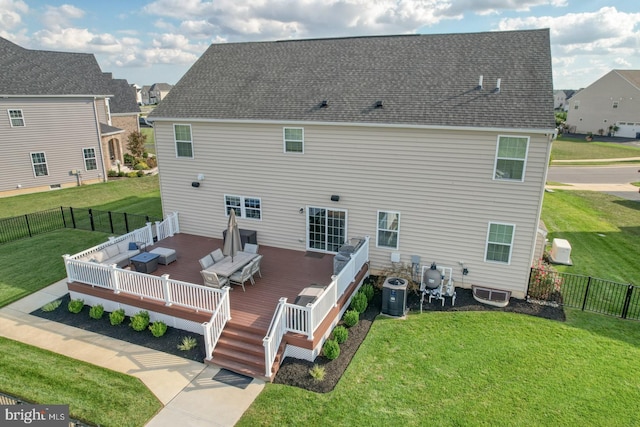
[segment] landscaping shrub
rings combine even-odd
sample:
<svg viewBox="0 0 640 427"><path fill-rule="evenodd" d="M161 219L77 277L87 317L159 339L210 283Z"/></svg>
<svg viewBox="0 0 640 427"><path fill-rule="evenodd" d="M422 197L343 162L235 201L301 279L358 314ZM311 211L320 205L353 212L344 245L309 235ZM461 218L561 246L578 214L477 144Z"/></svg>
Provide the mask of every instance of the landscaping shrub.
<svg viewBox="0 0 640 427"><path fill-rule="evenodd" d="M110 169L112 170L108 170L107 175L109 177L114 177L118 176L118 172L116 170Z"/></svg>
<svg viewBox="0 0 640 427"><path fill-rule="evenodd" d="M92 306L89 311L89 316L93 319L101 319L104 313L104 308L102 305L98 304L99 305Z"/></svg>
<svg viewBox="0 0 640 427"><path fill-rule="evenodd" d="M117 176L120 177L125 177L126 175L127 174L123 171L119 171Z"/></svg>
<svg viewBox="0 0 640 427"><path fill-rule="evenodd" d="M343 318L344 324L345 324L347 328L351 327L357 324L359 320L359 312L355 310L349 310L347 311L346 311Z"/></svg>
<svg viewBox="0 0 640 427"><path fill-rule="evenodd" d="M55 310L61 305L62 301L63 300L54 300L56 301L52 301L44 305L41 309L45 312L51 312Z"/></svg>
<svg viewBox="0 0 640 427"><path fill-rule="evenodd" d="M556 270L550 265L544 263L540 259L534 269L532 269L530 279L528 291L528 297L539 300L547 300L560 291L562 283L562 278L558 275Z"/></svg>
<svg viewBox="0 0 640 427"><path fill-rule="evenodd" d="M124 163L127 165L133 165L135 161L135 157L128 153L126 153L123 155Z"/></svg>
<svg viewBox="0 0 640 427"><path fill-rule="evenodd" d="M112 326L120 325L124 320L125 318L125 313L124 309L119 309L109 314L109 319Z"/></svg>
<svg viewBox="0 0 640 427"><path fill-rule="evenodd" d="M316 364L311 368L310 367L309 374L317 381L321 381L324 379L326 372L324 367Z"/></svg>
<svg viewBox="0 0 640 427"><path fill-rule="evenodd" d="M157 167L157 161L155 157L149 157L145 160L149 168L153 168Z"/></svg>
<svg viewBox="0 0 640 427"><path fill-rule="evenodd" d="M189 336L187 336L182 339L181 343L177 345L177 348L182 351L188 351L196 347L197 346L197 342L196 338Z"/></svg>
<svg viewBox="0 0 640 427"><path fill-rule="evenodd" d="M135 330L139 332L145 330L149 325L150 320L149 313L143 310L139 312L132 317L131 316L130 326Z"/></svg>
<svg viewBox="0 0 640 427"><path fill-rule="evenodd" d="M137 173L139 172L136 171L131 171L133 172L129 172L125 175L130 178L134 178L137 177Z"/></svg>
<svg viewBox="0 0 640 427"><path fill-rule="evenodd" d="M83 309L84 305L84 301L81 299L77 299L69 301L68 306L68 310L73 313L78 313Z"/></svg>
<svg viewBox="0 0 640 427"><path fill-rule="evenodd" d="M149 327L154 337L159 337L163 336L166 332L168 327L167 326L164 322L160 321L157 321L152 324Z"/></svg>
<svg viewBox="0 0 640 427"><path fill-rule="evenodd" d="M363 291L359 291L352 297L351 304L351 308L359 313L363 313L366 309L368 304L368 301L366 296Z"/></svg>
<svg viewBox="0 0 640 427"><path fill-rule="evenodd" d="M138 178L139 177L143 177L145 174L142 170L138 170L136 174Z"/></svg>
<svg viewBox="0 0 640 427"><path fill-rule="evenodd" d="M366 283L362 285L360 290L365 294L368 302L369 302L373 299L375 290L373 285L370 283Z"/></svg>
<svg viewBox="0 0 640 427"><path fill-rule="evenodd" d="M138 163L134 165L133 169L136 170L148 170L149 168L149 167L146 162L141 161L141 162Z"/></svg>
<svg viewBox="0 0 640 427"><path fill-rule="evenodd" d="M340 344L341 344L347 340L348 336L348 330L343 326L336 326L333 331L333 336L336 341Z"/></svg>
<svg viewBox="0 0 640 427"><path fill-rule="evenodd" d="M340 352L340 348L338 342L335 340L329 339L324 343L323 348L323 353L326 358L330 360L334 360L335 359L339 356Z"/></svg>

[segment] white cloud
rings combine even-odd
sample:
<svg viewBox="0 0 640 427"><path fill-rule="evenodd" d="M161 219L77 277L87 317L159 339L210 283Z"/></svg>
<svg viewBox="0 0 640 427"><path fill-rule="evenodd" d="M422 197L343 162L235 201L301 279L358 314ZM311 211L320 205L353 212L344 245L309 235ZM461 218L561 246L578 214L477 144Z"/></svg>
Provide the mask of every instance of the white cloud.
<svg viewBox="0 0 640 427"><path fill-rule="evenodd" d="M46 28L51 29L57 29L71 26L71 21L82 18L86 13L82 10L72 5L64 4L58 7L48 6L42 16L42 21Z"/></svg>
<svg viewBox="0 0 640 427"><path fill-rule="evenodd" d="M0 28L4 31L13 29L22 24L22 14L28 13L29 9L27 4L21 0L0 0Z"/></svg>
<svg viewBox="0 0 640 427"><path fill-rule="evenodd" d="M459 0L455 1L447 1L448 5L440 12L446 16L455 16L460 17L467 12L479 15L486 15L499 14L504 11L529 12L532 8L544 6L563 7L567 6L568 0Z"/></svg>

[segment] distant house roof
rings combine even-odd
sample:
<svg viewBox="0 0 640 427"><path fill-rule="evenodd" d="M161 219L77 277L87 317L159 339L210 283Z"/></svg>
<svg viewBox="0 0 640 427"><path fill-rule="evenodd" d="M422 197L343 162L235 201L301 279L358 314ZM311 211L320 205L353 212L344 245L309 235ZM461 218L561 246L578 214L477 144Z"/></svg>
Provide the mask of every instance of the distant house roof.
<svg viewBox="0 0 640 427"><path fill-rule="evenodd" d="M549 129L555 127L549 30L539 30L435 35L409 35L225 44L212 44L151 114L155 118L272 121L388 123L415 125ZM479 89L480 75L484 81Z"/></svg>
<svg viewBox="0 0 640 427"><path fill-rule="evenodd" d="M139 113L140 109L137 103L136 96L136 89L129 84L126 79L108 79L108 85L111 93L114 95L111 99L109 104L111 113L115 114L132 113Z"/></svg>
<svg viewBox="0 0 640 427"><path fill-rule="evenodd" d="M52 96L85 95L104 96L110 94L104 76L93 54L72 53L25 49L1 37L0 38L0 95L33 96L43 95Z"/></svg>
<svg viewBox="0 0 640 427"><path fill-rule="evenodd" d="M166 83L156 83L152 85L150 89L152 91L165 91L163 92L170 91L173 87L173 86Z"/></svg>
<svg viewBox="0 0 640 427"><path fill-rule="evenodd" d="M632 84L637 88L640 89L640 70L612 70L622 76L624 78Z"/></svg>

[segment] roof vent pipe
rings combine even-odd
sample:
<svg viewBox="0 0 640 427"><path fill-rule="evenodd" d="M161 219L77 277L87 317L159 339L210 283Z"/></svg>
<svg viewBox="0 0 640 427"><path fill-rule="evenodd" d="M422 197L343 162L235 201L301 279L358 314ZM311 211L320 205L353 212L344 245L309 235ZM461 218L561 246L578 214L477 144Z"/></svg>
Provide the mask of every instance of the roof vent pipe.
<svg viewBox="0 0 640 427"><path fill-rule="evenodd" d="M481 90L483 85L483 75L480 75L479 78L479 80L477 88L479 90Z"/></svg>
<svg viewBox="0 0 640 427"><path fill-rule="evenodd" d="M498 78L496 84L495 92L497 93L500 92L501 80L501 78Z"/></svg>
<svg viewBox="0 0 640 427"><path fill-rule="evenodd" d="M381 100L379 100L375 102L374 107L377 108L383 108L383 101Z"/></svg>

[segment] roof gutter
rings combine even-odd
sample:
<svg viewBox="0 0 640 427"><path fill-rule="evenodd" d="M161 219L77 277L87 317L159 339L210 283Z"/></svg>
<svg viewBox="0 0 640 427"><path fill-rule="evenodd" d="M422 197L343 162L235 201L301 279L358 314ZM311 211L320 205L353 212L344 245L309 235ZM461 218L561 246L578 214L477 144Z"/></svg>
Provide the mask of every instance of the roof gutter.
<svg viewBox="0 0 640 427"><path fill-rule="evenodd" d="M86 94L43 94L39 95L15 94L0 94L0 98L88 98L95 98L114 97L114 95Z"/></svg>
<svg viewBox="0 0 640 427"><path fill-rule="evenodd" d="M502 127L455 126L433 125L404 124L400 123L379 123L357 122L324 122L310 121L260 120L238 119L213 119L191 118L159 117L151 117L150 120L156 122L169 121L176 123L186 122L203 123L223 123L246 124L299 125L338 126L361 127L419 129L465 131L507 132L515 132L541 134L547 135L555 133L556 129L552 127L548 128L524 128Z"/></svg>

